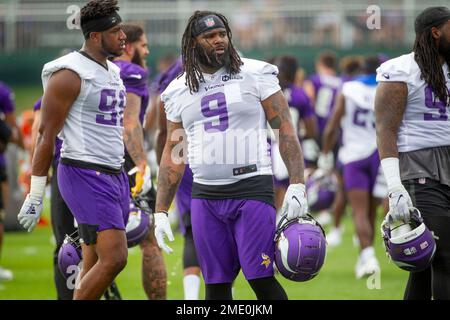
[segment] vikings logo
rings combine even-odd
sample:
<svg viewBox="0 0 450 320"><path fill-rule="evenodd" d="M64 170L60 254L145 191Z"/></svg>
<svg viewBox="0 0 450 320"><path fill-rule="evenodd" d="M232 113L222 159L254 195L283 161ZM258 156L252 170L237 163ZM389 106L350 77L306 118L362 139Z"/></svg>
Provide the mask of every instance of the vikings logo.
<svg viewBox="0 0 450 320"><path fill-rule="evenodd" d="M268 256L264 253L262 253L261 256L263 261L262 261L261 265L264 265L267 269L269 265L270 265L271 261L269 257L270 256Z"/></svg>

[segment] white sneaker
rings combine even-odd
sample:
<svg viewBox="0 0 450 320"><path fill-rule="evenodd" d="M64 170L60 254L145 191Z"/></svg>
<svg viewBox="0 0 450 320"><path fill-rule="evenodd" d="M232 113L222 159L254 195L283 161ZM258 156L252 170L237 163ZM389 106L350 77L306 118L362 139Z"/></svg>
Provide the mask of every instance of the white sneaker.
<svg viewBox="0 0 450 320"><path fill-rule="evenodd" d="M332 217L329 211L325 210L323 210L316 216L316 220L320 225L324 226L330 224L332 221Z"/></svg>
<svg viewBox="0 0 450 320"><path fill-rule="evenodd" d="M366 261L365 266L365 275L368 276L380 272L380 268L379 263L376 257L374 256L373 256Z"/></svg>
<svg viewBox="0 0 450 320"><path fill-rule="evenodd" d="M364 249L359 256L355 267L355 275L357 279L360 279L366 276L369 276L380 271L380 269L378 261L374 253L373 247L369 247L365 249Z"/></svg>
<svg viewBox="0 0 450 320"><path fill-rule="evenodd" d="M342 237L343 229L342 227L335 228L337 227L333 227L330 231L326 236L327 243L329 247L335 247L340 245L342 241Z"/></svg>
<svg viewBox="0 0 450 320"><path fill-rule="evenodd" d="M7 281L11 281L13 278L13 274L11 270L5 269L1 267L0 268L0 280Z"/></svg>

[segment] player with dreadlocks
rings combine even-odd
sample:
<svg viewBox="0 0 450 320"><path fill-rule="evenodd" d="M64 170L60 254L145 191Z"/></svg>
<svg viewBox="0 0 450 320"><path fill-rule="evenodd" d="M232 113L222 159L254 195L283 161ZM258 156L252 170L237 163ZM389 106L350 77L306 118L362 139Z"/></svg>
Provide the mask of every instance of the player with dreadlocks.
<svg viewBox="0 0 450 320"><path fill-rule="evenodd" d="M204 78L200 66L206 66L210 69L216 69L225 66L227 73L231 75L238 73L243 63L237 51L231 42L232 34L227 21L226 17L218 13L203 11L197 11L190 18L186 29L182 38L182 52L183 70L186 74L186 82L191 92L198 92L199 88L199 82L204 82ZM192 35L198 33L198 20L208 15L217 15L222 23L225 30L223 34L227 36L229 40L229 47L216 50L216 54L211 54L214 49L211 45L205 47L197 41Z"/></svg>
<svg viewBox="0 0 450 320"><path fill-rule="evenodd" d="M167 141L161 158L158 182L155 219L155 233L159 244L165 251L172 251L165 242L165 236L173 240L167 212L183 175L185 164L179 157L180 153L188 156L188 161L193 174L191 209L191 226L198 258L206 286L206 299L232 299L232 283L241 268L258 299L287 299L286 293L274 276L273 263L274 257L275 211L271 165L267 142L266 122L279 131L279 149L289 173L290 182L283 205L283 214L292 219L307 214L307 205L303 173L303 158L298 138L293 126L288 105L277 80L278 69L273 65L261 61L240 58L232 43L232 34L226 18L218 13L207 11L197 11L190 18L182 39L183 74L169 84L161 96L167 116ZM185 133L187 137L188 152L179 149L183 141L178 141ZM234 144L244 142L243 146Z"/></svg>
<svg viewBox="0 0 450 320"><path fill-rule="evenodd" d="M41 108L41 121L32 164L31 187L18 216L20 224L30 232L34 229L40 218L48 170L51 164L56 135L63 140L57 172L59 189L63 198L77 222L82 248L83 265L74 293L73 299L99 299L114 279L125 266L127 261L127 245L125 231L129 209L129 188L127 175L122 168L124 156L123 127L123 111L125 104L126 91L120 76L120 69L107 58L121 55L125 48L125 35L121 27L121 21L116 0L96 0L88 2L81 10L80 15L81 27L85 41L80 51L70 53L46 64L43 69L42 76L44 91Z"/></svg>
<svg viewBox="0 0 450 320"><path fill-rule="evenodd" d="M381 65L378 71L377 79L380 83L377 91L375 105L377 137L380 156L389 191L389 216L394 221L409 221L411 207L419 208L426 225L438 238L436 253L430 269L420 272L410 273L404 299L450 299L450 135L450 123L449 118L450 108L450 10L446 7L429 7L419 14L415 21L415 30L416 36L413 52L388 61Z"/></svg>

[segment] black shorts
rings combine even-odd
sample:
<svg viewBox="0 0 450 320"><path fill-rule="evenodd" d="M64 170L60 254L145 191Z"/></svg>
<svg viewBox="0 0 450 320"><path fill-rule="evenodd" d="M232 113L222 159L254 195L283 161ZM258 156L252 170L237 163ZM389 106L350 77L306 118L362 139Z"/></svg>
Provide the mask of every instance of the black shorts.
<svg viewBox="0 0 450 320"><path fill-rule="evenodd" d="M418 208L426 222L427 218L431 216L441 216L450 217L450 186L442 184L438 181L427 178L418 178L420 179L415 179L403 181L403 184L410 195L413 205Z"/></svg>

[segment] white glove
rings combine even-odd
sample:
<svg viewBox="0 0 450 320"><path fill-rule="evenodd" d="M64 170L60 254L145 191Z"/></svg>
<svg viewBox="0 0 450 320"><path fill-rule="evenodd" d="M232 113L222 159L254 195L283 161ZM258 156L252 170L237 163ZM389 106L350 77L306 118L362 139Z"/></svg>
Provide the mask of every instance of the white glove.
<svg viewBox="0 0 450 320"><path fill-rule="evenodd" d="M170 222L168 216L166 212L156 212L154 215L155 232L155 236L159 247L169 254L174 251L165 243L165 237L166 235L169 241L174 241L174 237L171 229Z"/></svg>
<svg viewBox="0 0 450 320"><path fill-rule="evenodd" d="M327 172L329 172L333 170L334 166L334 156L332 152L329 152L325 154L324 153L320 153L317 164L319 169L321 169Z"/></svg>
<svg viewBox="0 0 450 320"><path fill-rule="evenodd" d="M27 195L18 215L18 219L20 224L26 229L30 232L32 231L39 221L43 208L43 199L47 177L45 176L38 176L32 175L31 178L30 189L30 193Z"/></svg>
<svg viewBox="0 0 450 320"><path fill-rule="evenodd" d="M393 221L404 221L405 223L409 222L410 218L410 213L413 209L412 201L406 189L402 186L389 191L389 212L388 214Z"/></svg>
<svg viewBox="0 0 450 320"><path fill-rule="evenodd" d="M319 147L317 143L314 139L310 138L311 139L306 139L302 141L302 148L304 159L308 161L315 161L318 157L320 151Z"/></svg>
<svg viewBox="0 0 450 320"><path fill-rule="evenodd" d="M28 194L24 202L18 215L18 219L20 224L26 229L30 232L33 230L39 221L43 208L42 199L40 200L30 197L30 194Z"/></svg>
<svg viewBox="0 0 450 320"><path fill-rule="evenodd" d="M304 184L298 183L300 184L290 184L286 192L283 203L282 207L281 216L287 216L287 220L296 219L294 218L302 217L306 215L308 211L308 207L305 188Z"/></svg>
<svg viewBox="0 0 450 320"><path fill-rule="evenodd" d="M150 167L147 165L145 166L145 170L146 171L142 172L137 168L139 167L135 167L128 172L129 176L130 175L136 174L135 179L135 185L131 190L131 191L133 198L134 198L139 195L148 193L152 187L152 180Z"/></svg>

